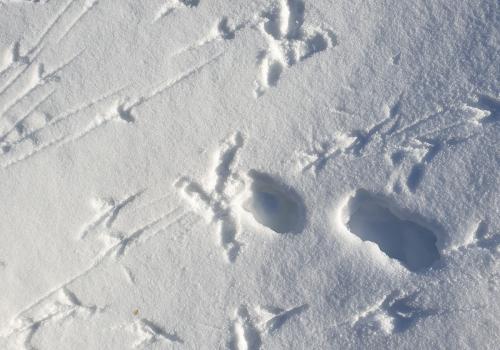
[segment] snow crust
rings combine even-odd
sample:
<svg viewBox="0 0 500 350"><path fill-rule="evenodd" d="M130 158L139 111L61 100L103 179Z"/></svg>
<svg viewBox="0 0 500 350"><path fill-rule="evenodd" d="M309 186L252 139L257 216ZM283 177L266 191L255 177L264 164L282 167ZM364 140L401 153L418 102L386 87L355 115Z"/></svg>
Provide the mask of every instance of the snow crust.
<svg viewBox="0 0 500 350"><path fill-rule="evenodd" d="M0 329L0 349L166 349L497 349L500 342L500 3L495 0L380 1L274 0L0 0Z"/></svg>

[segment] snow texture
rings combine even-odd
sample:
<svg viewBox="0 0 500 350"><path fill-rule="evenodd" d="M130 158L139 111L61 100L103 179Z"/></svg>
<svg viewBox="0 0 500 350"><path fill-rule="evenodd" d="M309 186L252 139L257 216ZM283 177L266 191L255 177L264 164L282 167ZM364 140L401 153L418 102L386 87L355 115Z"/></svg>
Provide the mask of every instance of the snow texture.
<svg viewBox="0 0 500 350"><path fill-rule="evenodd" d="M500 340L500 3L496 0L380 0L254 0L0 0L0 329L0 350L115 349L498 349Z"/></svg>

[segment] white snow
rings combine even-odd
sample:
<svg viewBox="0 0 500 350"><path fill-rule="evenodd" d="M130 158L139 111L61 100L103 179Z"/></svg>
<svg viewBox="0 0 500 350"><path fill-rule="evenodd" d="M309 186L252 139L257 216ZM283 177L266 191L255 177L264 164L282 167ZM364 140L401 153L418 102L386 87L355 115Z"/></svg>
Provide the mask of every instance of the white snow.
<svg viewBox="0 0 500 350"><path fill-rule="evenodd" d="M0 0L0 337L0 349L248 349L497 349L500 342L500 181L500 4L495 0L450 1L204 0Z"/></svg>

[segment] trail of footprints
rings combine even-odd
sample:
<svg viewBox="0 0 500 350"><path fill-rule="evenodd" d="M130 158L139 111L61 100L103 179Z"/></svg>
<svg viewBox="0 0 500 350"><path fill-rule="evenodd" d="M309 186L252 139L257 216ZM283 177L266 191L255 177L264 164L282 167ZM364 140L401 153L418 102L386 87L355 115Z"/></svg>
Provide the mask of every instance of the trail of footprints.
<svg viewBox="0 0 500 350"><path fill-rule="evenodd" d="M33 305L31 308L21 311L11 323L10 327L7 327L0 330L0 337L5 339L14 337L17 349L24 349L29 350L34 349L32 342L37 333L41 331L44 327L53 326L61 327L66 321L78 318L88 319L92 317L97 313L104 312L105 307L99 307L95 305L84 305L75 294L66 287L62 287L42 301Z"/></svg>
<svg viewBox="0 0 500 350"><path fill-rule="evenodd" d="M236 33L246 28L257 29L265 40L267 47L257 54L258 73L254 84L253 95L257 98L263 95L271 88L276 87L282 74L287 69L321 52L338 45L337 38L332 29L321 26L315 26L305 23L305 2L301 0L273 0L266 8L253 18L245 20L233 26L227 17L222 17L214 26L209 33L195 43L179 49L174 55L178 55L199 48L216 41L230 40L234 39ZM170 0L163 5L157 13L154 22L173 13L178 9L195 8L199 5L200 1L186 0Z"/></svg>
<svg viewBox="0 0 500 350"><path fill-rule="evenodd" d="M22 40L16 41L0 58L0 133L0 167L7 168L28 160L36 155L48 150L78 141L100 128L112 122L134 123L136 119L135 109L187 79L198 74L201 70L217 61L223 54L218 54L199 64L189 68L178 76L161 81L137 97L122 96L128 86L113 89L88 101L55 115L46 112L44 108L48 105L62 80L63 71L76 63L81 56L85 54L84 49L71 57L64 59L56 66L43 62L45 52L50 48L56 47L68 37L76 26L86 18L99 3L95 0L67 0L61 7L35 42L28 48ZM194 2L183 0L179 2L187 6L196 6ZM221 21L220 30L226 30L227 26Z"/></svg>
<svg viewBox="0 0 500 350"><path fill-rule="evenodd" d="M387 162L393 169L386 185L387 192L403 193L416 193L424 178L427 170L436 156L447 149L451 149L474 138L479 136L482 129L497 121L500 109L500 99L483 94L477 94L470 103L457 107L439 108L434 112L416 121L406 125L401 125L404 113L401 109L401 96L390 108L387 104L381 121L365 129L357 129L346 132L337 132L331 137L312 137L309 148L296 153L296 162L301 172L311 172L317 176L327 165L329 161L339 157L358 158L369 155L384 154ZM450 115L459 120L451 123L443 122ZM441 125L435 128L436 123Z"/></svg>
<svg viewBox="0 0 500 350"><path fill-rule="evenodd" d="M266 50L262 51L259 55L259 74L255 82L254 95L258 97L262 96L268 89L276 86L284 70L312 56L317 53L337 45L336 37L331 29L311 26L304 23L305 9L305 5L303 1L299 0L282 0L273 4L270 9L262 12L260 16L262 20L257 26L265 39L268 46Z"/></svg>
<svg viewBox="0 0 500 350"><path fill-rule="evenodd" d="M38 111L51 97L63 71L77 60L82 51L47 72L45 63L37 62L47 45L61 42L98 2L86 0L62 31L52 33L76 1L70 0L61 9L35 44L25 51L20 41L13 43L0 67L0 98L3 103L0 140L4 168L24 160L48 148L77 140L110 121L135 122L133 109L193 75L216 60L219 55L189 70L175 78L164 81L137 98L115 98L124 88L117 89L56 116ZM243 173L237 170L238 155L245 143L245 135L236 132L221 144L216 154L213 167L206 181L198 181L185 177L179 178L174 185L183 197L215 228L219 243L228 262L235 262L241 247L239 240L243 215L249 214L257 224L275 233L290 234L302 232L305 224L305 208L299 195L273 177L253 170ZM439 117L444 111L440 110L409 125L401 126L400 101L389 107L383 120L367 129L335 134L332 140L322 141L313 140L311 148L299 155L299 163L303 172L311 171L318 175L331 159L341 156L362 157L376 144L385 151L391 142L400 147L387 156L394 169L387 188L399 193L403 188L412 193L416 191L432 159L445 148L467 140L475 134L462 135L452 133L467 123L482 127L499 120L500 102L498 98L480 94L474 100L461 107L467 119L433 130L425 129L426 123ZM106 244L103 252L88 269L75 276L19 313L10 326L2 329L1 338L16 336L20 346L30 350L33 338L44 327L76 316L89 318L106 308L83 304L68 288L72 282L86 275L110 257L119 258L130 246L143 243L182 219L184 214L177 208L128 233L116 232L112 225L122 210L143 194L139 191L119 200L111 199L99 200L95 203L96 217L80 231L78 238L82 240L97 234ZM251 25L261 32L268 46L259 56L259 75L255 82L254 96L258 97L277 84L284 70L318 53L336 45L336 37L330 29L304 24L304 2L299 0L280 0L259 15L257 19L232 26L228 18L223 17L208 36L178 52L192 50L217 40L231 40L239 30ZM440 257L436 244L438 237L431 229L413 221L411 214L395 212L389 200L359 189L349 196L339 211L339 221L350 235L377 245L380 251L411 271L418 272L428 268ZM308 304L289 309L257 307L251 312L242 304L230 321L227 348L232 349L260 349L265 336L279 329L284 323L306 311ZM362 332L383 332L389 334L404 331L420 319L433 315L435 311L422 309L415 304L415 294L406 294L396 291L355 317L350 326ZM146 347L156 342L183 343L183 339L149 320L142 318L130 324L129 329L137 335L136 347ZM103 104L108 106L84 127L70 134L43 139L43 132ZM464 248L479 247L498 253L499 245L498 234L490 233L486 221L480 221ZM199 0L171 0L158 13L156 21L182 8L197 8ZM30 99L36 101L23 110L23 103ZM9 157L19 147L19 154Z"/></svg>
<svg viewBox="0 0 500 350"><path fill-rule="evenodd" d="M355 316L351 321L351 325L358 333L371 334L380 331L388 335L405 331L422 319L435 315L437 312L434 310L422 308L417 301L418 296L417 292L405 294L397 289L381 300Z"/></svg>
<svg viewBox="0 0 500 350"><path fill-rule="evenodd" d="M247 215L259 227L275 234L291 234L303 232L306 217L304 206L298 194L269 175L252 170L245 173L238 171L238 157L246 142L244 134L237 132L221 142L215 154L211 172L207 178L199 182L183 176L173 184L196 212L205 217L207 222L213 225L218 236L218 241L228 261L235 262L241 244L238 240L243 215ZM109 198L94 200L95 217L82 227L76 238L83 241L97 236L105 243L102 251L89 268L74 276L20 312L12 321L10 326L2 329L2 338L15 338L29 350L34 336L42 327L73 316L89 317L98 312L103 312L106 307L86 306L68 289L73 282L89 274L104 262L113 259L119 259L130 247L140 245L181 221L185 214L177 207L126 233L114 230L114 223L120 215L142 197L142 189L120 199ZM396 209L389 199L363 190L359 190L352 193L338 208L338 222L348 236L376 245L381 253L399 263L410 271L419 272L428 268L441 257L436 245L438 237L431 229L414 220L413 215ZM229 322L227 349L260 349L266 336L271 335L287 322L307 311L308 305L304 304L290 309L257 306L252 310L241 304ZM434 315L434 311L421 308L415 303L414 295L394 292L379 302L356 315L350 325L354 330L368 334L379 331L389 334L404 331L423 318ZM182 336L165 330L162 326L142 317L126 327L136 335L137 340L134 346L143 348L158 342L183 344ZM485 221L481 221L477 226L472 239L464 247L480 247L498 251L498 236L490 233ZM132 271L126 270L130 283L135 283ZM162 200L161 198L148 204L135 206L136 210ZM353 145L352 140L342 140L338 144Z"/></svg>

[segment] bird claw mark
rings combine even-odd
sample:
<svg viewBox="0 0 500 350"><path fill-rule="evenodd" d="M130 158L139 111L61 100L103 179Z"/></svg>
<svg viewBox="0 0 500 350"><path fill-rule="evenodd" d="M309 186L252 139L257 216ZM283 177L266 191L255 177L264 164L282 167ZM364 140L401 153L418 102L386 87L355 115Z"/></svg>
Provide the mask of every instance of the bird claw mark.
<svg viewBox="0 0 500 350"><path fill-rule="evenodd" d="M173 56L177 56L184 53L203 47L214 42L226 41L233 40L235 37L237 32L245 28L248 23L244 23L234 26L230 23L229 19L225 16L224 16L218 20L209 32L204 37L192 44L182 48L173 54Z"/></svg>
<svg viewBox="0 0 500 350"><path fill-rule="evenodd" d="M230 333L229 340L227 345L229 350L260 350L262 343L261 336L257 328L253 324L246 306L242 305L236 310L233 320L230 325Z"/></svg>
<svg viewBox="0 0 500 350"><path fill-rule="evenodd" d="M175 343L183 343L183 340L178 336L176 332L170 333L165 331L162 327L155 323L149 320L143 318L136 321L131 324L130 330L135 333L138 339L133 345L134 348L148 348L152 345L158 342Z"/></svg>
<svg viewBox="0 0 500 350"><path fill-rule="evenodd" d="M182 177L175 181L174 185L180 192L190 203L195 210L203 215L207 222L216 224L220 244L226 253L226 256L229 262L233 262L236 258L240 245L236 239L240 230L238 216L232 208L232 202L239 192L237 190L239 179L234 169L234 165L238 151L244 145L244 138L242 134L238 132L223 142L215 156L213 174L210 183L211 190L207 191L204 187L197 182L187 177Z"/></svg>
<svg viewBox="0 0 500 350"><path fill-rule="evenodd" d="M494 97L484 94L478 94L474 99L473 103L463 105L463 110L472 114L471 122L481 125L488 123L500 121L500 97Z"/></svg>
<svg viewBox="0 0 500 350"><path fill-rule="evenodd" d="M163 231L175 223L179 222L185 215L180 213L174 220L169 222L165 225L153 230L153 232L148 234L152 229L167 218L172 216L177 213L179 208L176 208L145 224L131 233L127 234L120 232L108 232L108 234L101 237L106 247L108 247L105 251L104 256L114 256L115 259L122 257L130 247L139 243L145 241ZM146 238L142 237L146 234Z"/></svg>
<svg viewBox="0 0 500 350"><path fill-rule="evenodd" d="M41 328L50 324L59 324L77 317L89 318L98 312L103 312L106 308L100 308L95 305L84 305L74 293L67 288L63 287L39 304L18 314L11 322L10 326L3 329L0 336L4 338L14 338L18 344L26 349L33 349L32 341L35 334L41 330Z"/></svg>
<svg viewBox="0 0 500 350"><path fill-rule="evenodd" d="M230 323L229 331L228 349L233 350L259 350L262 346L263 340L266 335L271 335L278 330L291 318L300 314L309 308L307 303L302 305L288 309L284 309L277 307L263 307L259 306L255 307L253 317L252 316L245 305L240 305Z"/></svg>
<svg viewBox="0 0 500 350"><path fill-rule="evenodd" d="M79 234L79 239L85 239L87 235L99 231L105 231L110 229L122 209L139 197L144 191L141 190L118 201L112 198L103 199L97 198L91 204L98 213L94 220L93 220L83 228Z"/></svg>
<svg viewBox="0 0 500 350"><path fill-rule="evenodd" d="M173 13L178 9L185 8L195 8L199 5L200 1L201 0L168 0L164 5L163 4L159 10L158 10L153 22L155 22Z"/></svg>
<svg viewBox="0 0 500 350"><path fill-rule="evenodd" d="M464 108L454 109L444 109L440 107L434 112L408 125L403 125L403 93L399 97L393 104L384 106L384 118L380 121L366 129L357 129L346 133L345 139L350 141L341 149L331 145L336 143L336 136L333 141L319 142L312 142L311 150L299 154L299 163L304 171L313 170L316 175L324 168L328 160L342 154L354 157L360 157L381 153L385 155L388 162L393 168L386 187L389 192L393 191L397 193L406 190L410 193L415 193L421 184L427 170L435 157L444 150L466 142L481 134L470 128L471 123L476 127L484 124L484 120L497 112L498 106L493 98L484 96L476 98L483 107L487 105L490 111L486 111L486 107L480 112L480 116L471 117L471 111L480 111L474 107L468 107L464 116ZM440 123L437 119L446 115L455 116L455 112L461 116L461 120L435 128L425 128L426 125Z"/></svg>
<svg viewBox="0 0 500 350"><path fill-rule="evenodd" d="M463 249L480 248L485 249L489 251L493 254L500 254L500 233L496 233L492 232L486 220L480 220L475 224L473 228L470 232L465 238L464 242L458 245L451 247L448 251L463 250Z"/></svg>
<svg viewBox="0 0 500 350"><path fill-rule="evenodd" d="M265 11L261 15L261 21L258 26L267 43L268 47L266 51L259 55L260 72L254 83L255 87L254 92L254 97L260 97L270 88L276 86L283 71L302 61L306 60L315 54L337 45L337 40L335 34L329 29L309 26L304 24L304 16L305 6L303 1L299 0L280 0L276 5L269 10Z"/></svg>
<svg viewBox="0 0 500 350"><path fill-rule="evenodd" d="M445 149L467 141L471 137L459 137L439 138L416 137L408 140L390 155L391 162L395 166L395 170L391 176L389 182L388 187L394 186L403 182L405 186L411 193L415 193L423 179L427 168L435 157ZM404 166L410 166L406 176L406 181L400 180L404 173Z"/></svg>
<svg viewBox="0 0 500 350"><path fill-rule="evenodd" d="M260 320L258 324L258 328L263 332L267 333L271 333L277 330L282 327L284 323L294 316L300 314L305 311L309 308L309 304L304 304L299 306L288 309L284 309L277 307L257 307L256 310Z"/></svg>
<svg viewBox="0 0 500 350"><path fill-rule="evenodd" d="M148 93L138 98L132 100L126 99L113 103L112 106L102 113L97 113L93 119L84 127L77 132L65 134L54 137L26 152L17 158L13 157L2 164L2 168L8 168L18 163L29 159L39 153L54 147L58 147L78 141L99 128L113 121L124 121L131 124L135 119L133 112L133 108L137 107L199 72L205 67L218 59L223 54L219 54L185 72L176 78L161 82ZM53 126L86 109L105 98L103 96L92 104L78 108L74 111L65 114L48 122L46 126L30 132L30 135L36 134L48 126ZM11 150L13 145L3 145L3 152ZM27 138L23 138L15 142L16 145L21 143ZM110 95L116 95L117 91Z"/></svg>
<svg viewBox="0 0 500 350"><path fill-rule="evenodd" d="M312 145L310 149L304 152L299 153L298 163L301 168L302 172L311 171L317 176L324 168L329 160L341 155L353 148L358 138L343 134L338 133L331 141L324 141L320 142L315 140L311 142Z"/></svg>
<svg viewBox="0 0 500 350"><path fill-rule="evenodd" d="M369 334L376 333L380 331L386 334L392 334L406 331L419 321L426 318L437 314L436 310L426 310L417 305L416 301L418 296L417 292L408 294L404 294L396 290L372 306L355 316L351 324L359 333Z"/></svg>

